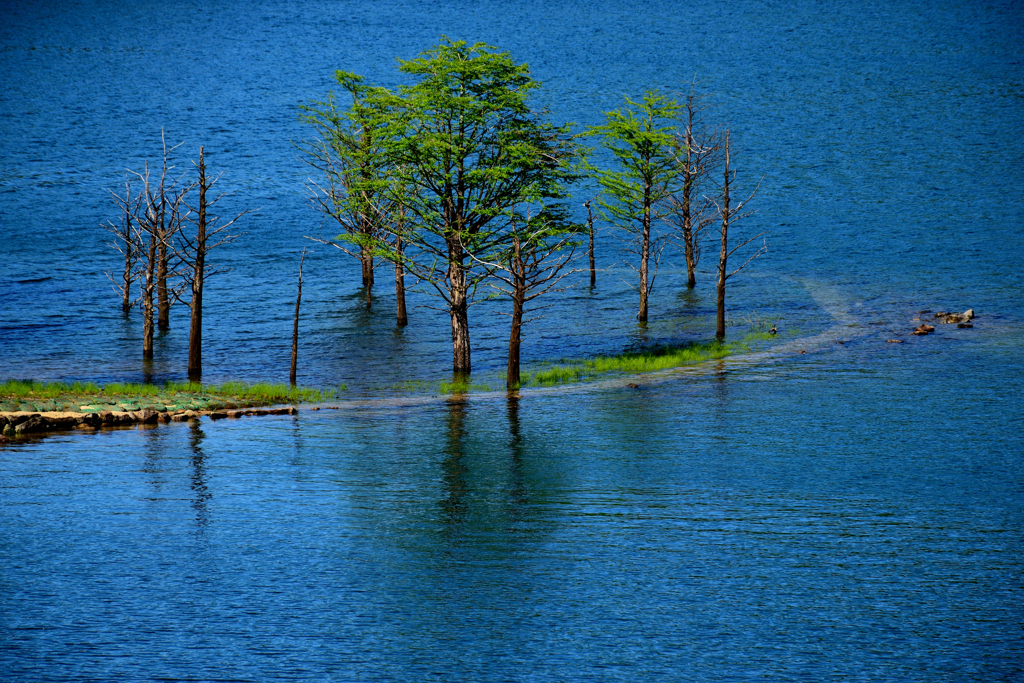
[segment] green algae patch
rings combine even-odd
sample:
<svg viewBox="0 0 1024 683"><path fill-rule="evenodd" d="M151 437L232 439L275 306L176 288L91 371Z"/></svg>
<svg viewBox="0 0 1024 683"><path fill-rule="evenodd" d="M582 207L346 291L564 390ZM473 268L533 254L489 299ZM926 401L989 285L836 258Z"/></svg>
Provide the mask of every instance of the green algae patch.
<svg viewBox="0 0 1024 683"><path fill-rule="evenodd" d="M247 384L239 382L230 382L217 385L204 385L196 383L168 383L163 385L114 383L102 387L93 383L38 382L31 380L7 380L0 383L0 412L67 412L86 413L108 411L124 412L150 409L162 412L181 410L210 410L227 407L251 407L285 403L302 403L328 400L336 395L336 390L322 390L279 384Z"/></svg>
<svg viewBox="0 0 1024 683"><path fill-rule="evenodd" d="M736 346L715 341L695 343L679 346L662 346L644 350L607 356L600 356L588 359L568 360L531 373L524 373L521 386L547 386L598 379L607 376L641 374L674 368L724 358L736 350Z"/></svg>

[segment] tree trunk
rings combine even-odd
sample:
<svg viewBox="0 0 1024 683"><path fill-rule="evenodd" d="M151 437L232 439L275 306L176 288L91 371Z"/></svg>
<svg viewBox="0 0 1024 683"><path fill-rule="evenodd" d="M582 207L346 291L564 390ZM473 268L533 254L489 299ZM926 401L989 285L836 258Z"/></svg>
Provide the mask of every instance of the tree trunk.
<svg viewBox="0 0 1024 683"><path fill-rule="evenodd" d="M290 385L296 386L297 366L298 334L299 332L299 316L301 299L302 279L302 269L305 251L303 251L300 260L300 265L298 281L298 287L294 318L292 346L290 373Z"/></svg>
<svg viewBox="0 0 1024 683"><path fill-rule="evenodd" d="M396 236L396 252L398 257L395 262L395 284L397 313L396 320L398 326L402 327L408 324L405 296L404 275L404 267L401 261L404 249L404 245L400 236Z"/></svg>
<svg viewBox="0 0 1024 683"><path fill-rule="evenodd" d="M593 220L591 202L587 201L585 205L588 211L589 255L590 279L590 287L594 289L596 282L595 256L594 253L594 237Z"/></svg>
<svg viewBox="0 0 1024 683"><path fill-rule="evenodd" d="M526 292L525 291L525 274L520 252L520 245L518 237L514 236L512 241L514 250L512 263L513 269L513 289L512 293L513 307L508 356L506 385L509 390L517 389L521 383L520 365L521 329Z"/></svg>
<svg viewBox="0 0 1024 683"><path fill-rule="evenodd" d="M206 213L207 207L206 191L208 187L205 174L204 148L201 146L199 162L199 201L197 222L196 251L193 269L189 343L188 374L190 381L200 382L202 371L202 318L207 219Z"/></svg>
<svg viewBox="0 0 1024 683"><path fill-rule="evenodd" d="M158 326L160 330L169 330L169 310L170 306L167 287L168 256L167 251L167 229L162 220L159 230L157 272Z"/></svg>
<svg viewBox="0 0 1024 683"><path fill-rule="evenodd" d="M449 257L449 291L453 349L453 372L461 374L468 374L471 370L471 360L468 315L467 282L464 264L465 254L459 242L448 241Z"/></svg>
<svg viewBox="0 0 1024 683"><path fill-rule="evenodd" d="M143 331L143 359L153 359L154 354L153 345L154 327L153 312L154 304L153 300L154 278L154 271L157 248L157 236L155 230L150 234L150 243L148 249L146 270L144 278L143 295L144 324Z"/></svg>
<svg viewBox="0 0 1024 683"><path fill-rule="evenodd" d="M686 134L686 143L687 147L683 177L683 191L682 208L684 248L688 276L687 287L691 289L695 288L695 247L692 227L691 206L691 196L694 179L694 171L691 167L693 139L692 134L692 126L693 110L689 107Z"/></svg>
<svg viewBox="0 0 1024 683"><path fill-rule="evenodd" d="M729 155L729 134L727 131L725 145L725 165L721 216L722 220L721 227L721 242L719 264L718 268L717 297L716 338L721 342L725 337L725 297L727 274L728 242L728 232L730 217L730 207L729 186L730 182Z"/></svg>
<svg viewBox="0 0 1024 683"><path fill-rule="evenodd" d="M366 303L367 310L372 310L372 289L374 284L373 261L373 257L369 248L365 245L361 247L360 257L362 268L362 281L365 289Z"/></svg>
<svg viewBox="0 0 1024 683"><path fill-rule="evenodd" d="M642 224L641 260L640 267L640 307L637 319L642 323L646 323L648 319L648 264L650 248L650 214L651 210L650 203L650 185L645 182L644 195L644 214Z"/></svg>
<svg viewBox="0 0 1024 683"><path fill-rule="evenodd" d="M132 281L133 258L132 253L135 248L132 244L129 237L125 244L125 265L123 277L122 300L122 308L124 315L128 316L131 306L131 301L130 292Z"/></svg>

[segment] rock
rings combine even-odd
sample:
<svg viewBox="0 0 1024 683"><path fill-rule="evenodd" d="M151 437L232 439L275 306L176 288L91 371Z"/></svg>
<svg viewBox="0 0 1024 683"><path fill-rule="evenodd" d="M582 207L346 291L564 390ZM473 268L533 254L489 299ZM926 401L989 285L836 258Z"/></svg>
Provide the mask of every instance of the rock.
<svg viewBox="0 0 1024 683"><path fill-rule="evenodd" d="M214 410L209 413L210 420L217 420L225 418L229 415L226 412Z"/></svg>
<svg viewBox="0 0 1024 683"><path fill-rule="evenodd" d="M186 410L184 413L186 419L190 420L199 419L200 415L196 412L192 410Z"/></svg>
<svg viewBox="0 0 1024 683"><path fill-rule="evenodd" d="M113 413L112 424L117 425L124 425L133 424L136 419L133 413L129 412L122 412L118 413Z"/></svg>
<svg viewBox="0 0 1024 683"><path fill-rule="evenodd" d="M236 419L241 417L245 415L245 410L229 410L227 413L227 417Z"/></svg>
<svg viewBox="0 0 1024 683"><path fill-rule="evenodd" d="M159 418L159 414L157 411L150 409L143 409L131 413L134 420L139 423L146 424L152 424L157 422Z"/></svg>
<svg viewBox="0 0 1024 683"><path fill-rule="evenodd" d="M2 434L6 428L9 423L8 419L5 415L0 415L0 434Z"/></svg>
<svg viewBox="0 0 1024 683"><path fill-rule="evenodd" d="M15 427L15 432L20 435L27 433L31 433L45 430L48 425L48 421L39 414L33 414L28 419L18 423Z"/></svg>
<svg viewBox="0 0 1024 683"><path fill-rule="evenodd" d="M90 412L77 418L77 422L79 426L95 427L99 426L101 422L99 414L95 412Z"/></svg>
<svg viewBox="0 0 1024 683"><path fill-rule="evenodd" d="M960 315L964 322L972 320L975 316L973 309L969 309Z"/></svg>
<svg viewBox="0 0 1024 683"><path fill-rule="evenodd" d="M887 343L903 343L903 340L895 339L889 339L888 338Z"/></svg>
<svg viewBox="0 0 1024 683"><path fill-rule="evenodd" d="M960 323L956 326L961 329L971 329L973 328L973 324L969 323Z"/></svg>
<svg viewBox="0 0 1024 683"><path fill-rule="evenodd" d="M282 408L269 409L266 414L273 415L294 415L298 412L296 408L292 407L286 407Z"/></svg>
<svg viewBox="0 0 1024 683"><path fill-rule="evenodd" d="M914 329L912 334L920 336L929 334L929 333L933 332L935 328L932 326L927 324L923 324Z"/></svg>
<svg viewBox="0 0 1024 683"><path fill-rule="evenodd" d="M627 383L627 387L629 388L633 388L634 389L639 388L639 385L636 383Z"/></svg>
<svg viewBox="0 0 1024 683"><path fill-rule="evenodd" d="M188 420L189 416L184 412L178 412L171 415L170 419L175 422L184 422Z"/></svg>
<svg viewBox="0 0 1024 683"><path fill-rule="evenodd" d="M169 423L171 420L171 415L166 412L160 412L159 415L159 421L162 423Z"/></svg>
<svg viewBox="0 0 1024 683"><path fill-rule="evenodd" d="M102 425L103 424L113 424L114 421L113 416L113 412L109 410L103 410L98 413L98 417Z"/></svg>

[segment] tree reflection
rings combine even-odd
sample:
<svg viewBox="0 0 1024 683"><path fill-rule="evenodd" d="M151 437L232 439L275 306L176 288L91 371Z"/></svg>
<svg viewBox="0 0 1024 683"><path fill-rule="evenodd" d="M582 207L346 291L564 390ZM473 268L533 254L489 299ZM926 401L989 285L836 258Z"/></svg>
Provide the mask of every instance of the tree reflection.
<svg viewBox="0 0 1024 683"><path fill-rule="evenodd" d="M466 512L466 496L468 489L466 478L466 472L464 448L466 411L466 400L464 395L453 395L448 402L447 437L444 451L445 457L442 463L443 480L448 495L440 503L445 515L445 521L450 531L456 530L465 522Z"/></svg>
<svg viewBox="0 0 1024 683"><path fill-rule="evenodd" d="M510 392L507 399L507 410L509 429L509 445L511 458L510 467L510 480L508 500L508 513L511 526L523 520L528 502L527 489L524 477L523 459L524 449L523 438L520 431L519 410L520 396L515 392Z"/></svg>
<svg viewBox="0 0 1024 683"><path fill-rule="evenodd" d="M209 521L209 515L208 502L211 497L207 484L206 457L201 444L206 437L198 420L193 420L190 424L191 431L189 438L191 472L191 489L194 495L192 506L196 513L196 523L200 532L204 531Z"/></svg>

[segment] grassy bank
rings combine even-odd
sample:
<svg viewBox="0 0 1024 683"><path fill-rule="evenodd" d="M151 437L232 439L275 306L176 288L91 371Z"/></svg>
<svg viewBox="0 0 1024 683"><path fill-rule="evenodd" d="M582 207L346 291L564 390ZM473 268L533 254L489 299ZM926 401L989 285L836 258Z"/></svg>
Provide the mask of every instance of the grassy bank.
<svg viewBox="0 0 1024 683"><path fill-rule="evenodd" d="M114 383L102 386L92 383L39 382L31 380L7 380L0 383L0 412L26 411L45 412L85 412L105 410L128 411L150 408L208 410L232 406L247 407L286 403L313 402L327 400L333 397L337 392L291 386L284 384L250 384L231 382L215 385L203 385L196 383L168 383L163 385Z"/></svg>

